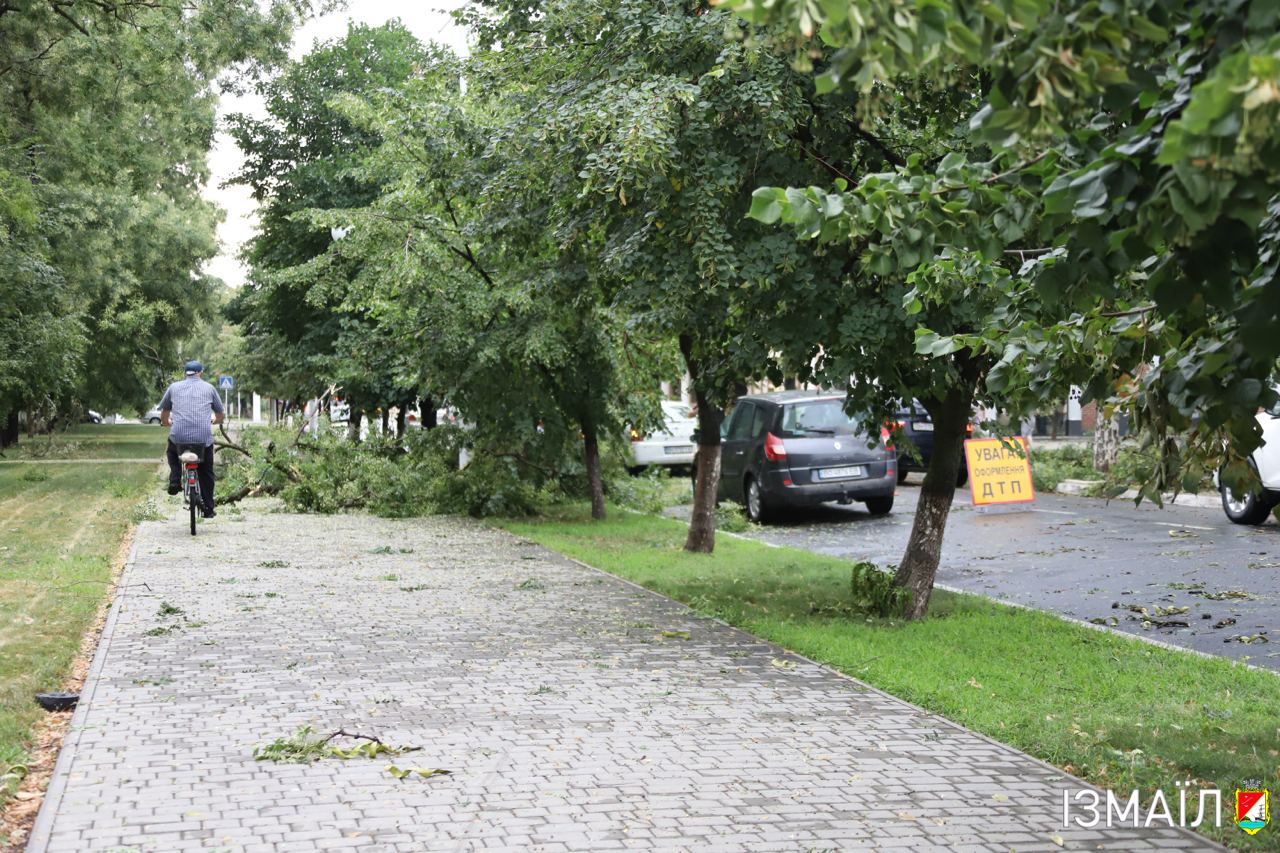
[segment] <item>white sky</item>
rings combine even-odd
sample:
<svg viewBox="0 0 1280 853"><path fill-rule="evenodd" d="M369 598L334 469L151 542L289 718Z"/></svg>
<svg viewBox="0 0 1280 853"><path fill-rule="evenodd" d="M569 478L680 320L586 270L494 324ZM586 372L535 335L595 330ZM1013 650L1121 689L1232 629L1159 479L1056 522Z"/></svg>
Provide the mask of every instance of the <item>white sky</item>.
<svg viewBox="0 0 1280 853"><path fill-rule="evenodd" d="M466 53L466 32L455 24L448 11L462 6L464 0L349 0L349 8L313 19L298 31L290 52L295 60L309 52L316 42L323 42L344 36L350 22L376 25L397 17L420 41L435 41L449 46L459 53ZM244 282L245 271L237 257L243 244L252 236L256 227L256 206L247 187L239 186L222 188L221 184L238 172L243 161L243 154L227 133L219 131L208 160L213 175L203 195L225 210L225 219L217 229L221 253L206 266L207 272L236 288ZM219 109L219 120L231 113L242 112L260 116L264 114L263 101L251 94L241 97L223 96Z"/></svg>

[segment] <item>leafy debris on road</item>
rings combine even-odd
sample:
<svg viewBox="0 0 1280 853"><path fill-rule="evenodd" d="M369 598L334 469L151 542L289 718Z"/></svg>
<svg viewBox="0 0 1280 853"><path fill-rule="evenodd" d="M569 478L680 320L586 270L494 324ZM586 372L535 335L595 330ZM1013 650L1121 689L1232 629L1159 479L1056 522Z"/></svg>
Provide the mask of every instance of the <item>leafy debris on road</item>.
<svg viewBox="0 0 1280 853"><path fill-rule="evenodd" d="M325 758L334 758L346 760L361 758L374 758L380 755L396 755L417 751L420 747L401 747L388 745L376 737L347 731L340 729L325 736L316 736L311 726L303 726L288 738L278 738L270 743L255 746L252 753L255 760L264 760L282 763L308 763ZM331 744L337 737L361 741L354 745L344 748Z"/></svg>
<svg viewBox="0 0 1280 853"><path fill-rule="evenodd" d="M1255 598L1252 594L1243 590L1225 590L1211 593L1202 593L1206 599L1215 600L1221 600L1236 599L1247 600Z"/></svg>
<svg viewBox="0 0 1280 853"><path fill-rule="evenodd" d="M420 767L408 768L400 768L393 764L388 764L384 770L395 778L403 780L413 775L426 779L441 775L449 775L453 771L437 768L424 768Z"/></svg>
<svg viewBox="0 0 1280 853"><path fill-rule="evenodd" d="M1252 635L1234 635L1223 640L1224 643L1238 642L1244 644L1269 643L1270 639L1267 635L1268 632L1264 630Z"/></svg>

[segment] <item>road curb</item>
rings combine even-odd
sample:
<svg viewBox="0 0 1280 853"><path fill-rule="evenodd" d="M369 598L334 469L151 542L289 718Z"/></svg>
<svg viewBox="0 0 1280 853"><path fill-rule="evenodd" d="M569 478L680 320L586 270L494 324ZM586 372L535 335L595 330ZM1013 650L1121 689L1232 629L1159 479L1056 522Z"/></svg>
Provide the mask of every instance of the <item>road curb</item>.
<svg viewBox="0 0 1280 853"><path fill-rule="evenodd" d="M1088 498L1107 501L1114 500L1134 500L1140 495L1137 489L1130 489L1115 497L1109 498L1088 494L1091 489L1103 487L1104 481L1098 480L1088 480L1068 479L1059 482L1053 491L1059 495ZM1221 509L1221 498L1218 494L1167 493L1162 496L1163 504L1168 505L1206 509Z"/></svg>
<svg viewBox="0 0 1280 853"><path fill-rule="evenodd" d="M33 824L25 849L27 853L42 853L48 846L55 819L69 780L81 737L85 729L93 698L106 662L118 619L129 589L129 580L135 568L139 537L135 531L134 539L116 585L115 594L109 610L73 716L61 746L39 811Z"/></svg>

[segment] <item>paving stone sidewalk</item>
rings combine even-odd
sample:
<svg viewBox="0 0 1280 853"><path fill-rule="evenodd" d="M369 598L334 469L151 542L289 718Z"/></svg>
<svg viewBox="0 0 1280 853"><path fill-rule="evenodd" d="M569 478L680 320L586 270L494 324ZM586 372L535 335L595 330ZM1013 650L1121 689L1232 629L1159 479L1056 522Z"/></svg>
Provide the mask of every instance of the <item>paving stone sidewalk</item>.
<svg viewBox="0 0 1280 853"><path fill-rule="evenodd" d="M900 850L1007 851L1219 849L1178 830L1063 830L1060 793L1082 784L1023 755L662 598L478 523L452 519L388 520L247 511L237 518L225 512L192 539L178 520L144 523L29 847L29 851L322 850L341 848L406 851L653 849L711 851ZM253 748L304 726L325 733L342 727L422 750L391 759L402 766L448 768L453 775L399 781L386 772L387 757L298 765L254 761Z"/></svg>

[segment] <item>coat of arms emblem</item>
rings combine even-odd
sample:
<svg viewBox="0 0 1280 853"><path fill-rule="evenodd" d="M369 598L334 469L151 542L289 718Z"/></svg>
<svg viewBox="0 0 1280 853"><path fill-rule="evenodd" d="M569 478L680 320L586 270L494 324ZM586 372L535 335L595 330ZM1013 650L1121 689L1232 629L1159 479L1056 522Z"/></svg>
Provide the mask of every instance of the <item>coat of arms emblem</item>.
<svg viewBox="0 0 1280 853"><path fill-rule="evenodd" d="M1259 790L1246 790L1236 789L1235 794L1235 817L1237 825L1243 830L1251 835L1256 834L1265 827L1269 820L1269 791L1265 789Z"/></svg>

